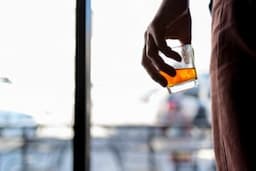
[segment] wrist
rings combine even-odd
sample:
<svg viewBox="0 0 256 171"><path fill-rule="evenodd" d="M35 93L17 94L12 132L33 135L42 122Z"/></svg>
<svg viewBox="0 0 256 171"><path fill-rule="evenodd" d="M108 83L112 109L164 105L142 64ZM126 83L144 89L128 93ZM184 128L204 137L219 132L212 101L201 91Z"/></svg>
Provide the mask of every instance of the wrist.
<svg viewBox="0 0 256 171"><path fill-rule="evenodd" d="M171 21L175 20L181 16L189 12L189 0L163 0L153 20L154 22L162 24L167 24Z"/></svg>

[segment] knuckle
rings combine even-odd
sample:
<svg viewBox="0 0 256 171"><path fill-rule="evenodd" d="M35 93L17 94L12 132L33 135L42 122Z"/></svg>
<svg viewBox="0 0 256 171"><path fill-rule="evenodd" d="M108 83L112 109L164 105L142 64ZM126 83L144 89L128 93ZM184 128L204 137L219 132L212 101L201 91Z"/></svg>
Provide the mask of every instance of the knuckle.
<svg viewBox="0 0 256 171"><path fill-rule="evenodd" d="M147 48L146 53L146 54L150 59L154 59L156 54L155 50L154 50L151 48Z"/></svg>

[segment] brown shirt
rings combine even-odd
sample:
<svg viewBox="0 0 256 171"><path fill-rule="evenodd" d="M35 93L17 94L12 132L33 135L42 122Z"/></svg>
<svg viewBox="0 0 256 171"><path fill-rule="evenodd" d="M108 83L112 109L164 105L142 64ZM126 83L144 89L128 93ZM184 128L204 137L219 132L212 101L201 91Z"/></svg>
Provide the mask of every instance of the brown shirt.
<svg viewBox="0 0 256 171"><path fill-rule="evenodd" d="M253 23L256 18L256 1L252 0L213 0L212 15L212 49L210 73L211 73L211 87L212 105L213 125L214 145L218 171L256 171L256 164L253 158L256 153L255 144L256 146L256 136L254 133L255 123L254 118L256 115L256 104L254 99L256 96L256 84L254 80L256 73L254 69L256 69L256 29Z"/></svg>

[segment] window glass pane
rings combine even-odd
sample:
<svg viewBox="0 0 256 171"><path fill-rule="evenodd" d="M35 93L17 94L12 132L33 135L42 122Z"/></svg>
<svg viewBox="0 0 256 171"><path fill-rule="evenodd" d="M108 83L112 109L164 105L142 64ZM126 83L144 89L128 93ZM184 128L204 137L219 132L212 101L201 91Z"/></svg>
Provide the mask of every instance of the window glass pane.
<svg viewBox="0 0 256 171"><path fill-rule="evenodd" d="M60 171L68 171L72 170L73 107L74 105L74 66L75 44L75 0L9 0L0 2L0 19L1 23L0 36L0 140L0 161L0 171L7 171L12 170L19 171L23 170L30 171L34 170L41 171L49 170Z"/></svg>
<svg viewBox="0 0 256 171"><path fill-rule="evenodd" d="M92 78L92 126L91 131L92 135L91 148L91 165L92 171L117 171L121 170L134 171L143 171L150 170L167 171L182 170L191 171L196 169L202 171L209 170L214 170L215 160L214 162L211 135L211 120L209 90L209 74L208 74L210 54L210 31L211 21L207 0L191 1L191 11L193 19L192 32L196 66L198 70L200 87L170 96L167 91L152 81L142 66L141 62L144 37L144 32L159 6L161 0L110 0L106 1L96 0L92 0L92 45L91 56L92 64L91 68Z"/></svg>

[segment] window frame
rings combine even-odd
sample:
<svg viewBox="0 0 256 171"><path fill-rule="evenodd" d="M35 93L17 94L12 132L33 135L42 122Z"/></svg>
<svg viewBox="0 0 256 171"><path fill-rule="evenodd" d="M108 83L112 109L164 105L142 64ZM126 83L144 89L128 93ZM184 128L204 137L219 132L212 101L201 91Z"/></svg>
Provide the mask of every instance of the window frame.
<svg viewBox="0 0 256 171"><path fill-rule="evenodd" d="M75 93L74 126L73 151L73 171L89 171L90 169L90 108L91 104L90 99L90 39L91 35L90 22L90 0L76 0L76 43L75 66Z"/></svg>

